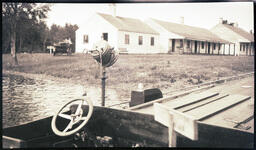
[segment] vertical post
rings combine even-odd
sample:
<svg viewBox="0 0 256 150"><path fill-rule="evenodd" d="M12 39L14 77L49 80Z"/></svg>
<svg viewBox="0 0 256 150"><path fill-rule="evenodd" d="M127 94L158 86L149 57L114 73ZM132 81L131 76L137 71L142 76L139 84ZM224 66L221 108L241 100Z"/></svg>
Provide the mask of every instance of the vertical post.
<svg viewBox="0 0 256 150"><path fill-rule="evenodd" d="M180 54L183 54L185 50L185 39L183 39L183 52Z"/></svg>
<svg viewBox="0 0 256 150"><path fill-rule="evenodd" d="M207 41L205 41L205 54L207 54Z"/></svg>
<svg viewBox="0 0 256 150"><path fill-rule="evenodd" d="M227 44L224 44L223 55L225 55L225 45Z"/></svg>
<svg viewBox="0 0 256 150"><path fill-rule="evenodd" d="M252 43L250 43L250 55L249 53L250 57L252 53Z"/></svg>
<svg viewBox="0 0 256 150"><path fill-rule="evenodd" d="M106 74L105 67L102 67L102 101L101 106L105 106L105 86Z"/></svg>
<svg viewBox="0 0 256 150"><path fill-rule="evenodd" d="M169 115L169 125L168 129L169 137L169 147L176 147L176 140L177 136L175 131L174 128L174 122L173 118L174 116L173 115Z"/></svg>
<svg viewBox="0 0 256 150"><path fill-rule="evenodd" d="M218 54L219 56L220 47L221 49L221 44L219 42L218 45Z"/></svg>
<svg viewBox="0 0 256 150"><path fill-rule="evenodd" d="M212 46L212 55L213 55L215 50L216 50L216 43L213 43L211 44L215 45L215 49L214 50L214 46Z"/></svg>
<svg viewBox="0 0 256 150"><path fill-rule="evenodd" d="M199 45L198 43L199 51L198 53L200 54L201 46L201 41L198 41Z"/></svg>
<svg viewBox="0 0 256 150"><path fill-rule="evenodd" d="M229 56L230 54L230 43L229 45Z"/></svg>
<svg viewBox="0 0 256 150"><path fill-rule="evenodd" d="M234 56L236 56L236 52L235 45L234 43Z"/></svg>
<svg viewBox="0 0 256 150"><path fill-rule="evenodd" d="M102 53L100 53L100 66L101 64L100 68L102 83L102 90L101 95L102 93L101 100L102 98L101 105L101 106L105 106L105 84L106 74L105 67L103 67L102 57Z"/></svg>
<svg viewBox="0 0 256 150"><path fill-rule="evenodd" d="M193 41L191 39L190 46L191 44L190 49L190 50L191 55L193 50L192 43Z"/></svg>

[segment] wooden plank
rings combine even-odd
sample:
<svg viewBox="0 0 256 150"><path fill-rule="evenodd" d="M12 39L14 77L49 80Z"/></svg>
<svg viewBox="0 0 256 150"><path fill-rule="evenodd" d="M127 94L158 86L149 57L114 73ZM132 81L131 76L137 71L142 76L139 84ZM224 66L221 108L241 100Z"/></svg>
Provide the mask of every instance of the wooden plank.
<svg viewBox="0 0 256 150"><path fill-rule="evenodd" d="M155 103L154 106L154 110L155 114L154 116L156 121L160 122L161 123L166 126L170 127L170 117L169 117L170 115L174 117L171 118L173 120L174 124L174 130L179 133L193 140L197 140L198 139L198 135L196 119L193 117L180 112L165 106L161 104Z"/></svg>
<svg viewBox="0 0 256 150"><path fill-rule="evenodd" d="M169 121L170 117L169 108L158 103L154 103L154 119L167 127L169 127L170 123L170 119Z"/></svg>
<svg viewBox="0 0 256 150"><path fill-rule="evenodd" d="M2 136L3 149L4 148L8 149L19 148L25 148L26 146L26 145L25 141L24 141L20 139L15 138L6 136Z"/></svg>
<svg viewBox="0 0 256 150"><path fill-rule="evenodd" d="M169 120L168 118L169 122L168 130L169 140L169 147L176 147L177 145L177 135L174 129L174 116L173 115L169 115Z"/></svg>
<svg viewBox="0 0 256 150"><path fill-rule="evenodd" d="M225 97L229 95L230 94L221 94L216 96L215 96L199 102L183 107L176 109L181 112L186 112L192 110L210 103Z"/></svg>
<svg viewBox="0 0 256 150"><path fill-rule="evenodd" d="M199 120L201 121L209 117L227 109L234 106L235 105L251 98L248 96L236 95L232 95L227 97L226 97L214 102L209 104L210 105L205 105L196 109L189 111L185 113L193 116Z"/></svg>
<svg viewBox="0 0 256 150"><path fill-rule="evenodd" d="M254 114L254 106L251 101L252 100L249 100L244 102L240 104L238 105L240 106L230 108L226 111L221 111L223 112L218 113L218 115L213 116L209 118L207 118L202 122L206 123L223 126L230 127L235 127L240 122L242 122L251 116L255 115Z"/></svg>
<svg viewBox="0 0 256 150"><path fill-rule="evenodd" d="M126 110L133 110L140 109L146 107L151 106L155 103L160 103L174 99L175 99L182 96L189 94L193 92L202 90L207 89L214 87L214 85L209 85L209 86L198 88L183 92L181 92L179 93L168 97L162 98L152 101L145 103L135 106L129 108Z"/></svg>
<svg viewBox="0 0 256 150"><path fill-rule="evenodd" d="M211 92L205 91L207 92L198 93L194 93L180 98L175 100L176 101L170 101L163 104L168 105L168 107L170 107L174 109L178 109L182 107L184 107L188 105L202 101L208 98L213 97L219 94L220 93L215 92Z"/></svg>

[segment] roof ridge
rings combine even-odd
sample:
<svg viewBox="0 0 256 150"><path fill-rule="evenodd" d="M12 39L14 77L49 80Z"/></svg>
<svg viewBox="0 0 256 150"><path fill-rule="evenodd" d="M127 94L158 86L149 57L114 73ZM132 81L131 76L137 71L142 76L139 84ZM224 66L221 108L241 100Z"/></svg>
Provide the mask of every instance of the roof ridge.
<svg viewBox="0 0 256 150"><path fill-rule="evenodd" d="M158 21L167 22L165 23L170 23L178 25L190 27L199 29L210 30L205 28L193 26L179 23L171 22L157 19L153 18L151 18Z"/></svg>
<svg viewBox="0 0 256 150"><path fill-rule="evenodd" d="M115 17L111 15L97 12L97 14L101 17L106 21L113 25L113 26L119 30L123 31L136 32L140 33L155 34L160 34L144 22L139 19L131 18L127 17L123 17L117 16Z"/></svg>

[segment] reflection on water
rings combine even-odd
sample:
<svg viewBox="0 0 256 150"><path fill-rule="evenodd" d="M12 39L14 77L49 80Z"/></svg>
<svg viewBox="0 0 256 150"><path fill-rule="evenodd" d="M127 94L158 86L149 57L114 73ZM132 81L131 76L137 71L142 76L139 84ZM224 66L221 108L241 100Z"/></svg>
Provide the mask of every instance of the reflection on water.
<svg viewBox="0 0 256 150"><path fill-rule="evenodd" d="M88 98L92 101L94 106L100 106L101 100L101 91L100 87L84 87L81 85L71 83L67 83L59 82L51 80L43 79L35 79L25 78L22 76L6 74L3 74L2 79L2 108L3 115L2 118L3 128L18 125L32 121L40 119L53 115L65 104L71 100L81 98L84 92L88 92L86 98ZM120 103L120 99L115 90L111 89L106 89L106 106L115 104Z"/></svg>

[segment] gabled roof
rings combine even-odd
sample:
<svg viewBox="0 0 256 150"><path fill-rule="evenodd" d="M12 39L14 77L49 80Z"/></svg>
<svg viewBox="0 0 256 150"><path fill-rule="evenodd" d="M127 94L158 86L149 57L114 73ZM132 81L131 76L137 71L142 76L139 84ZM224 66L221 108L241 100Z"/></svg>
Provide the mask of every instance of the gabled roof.
<svg viewBox="0 0 256 150"><path fill-rule="evenodd" d="M146 24L138 19L129 18L125 17L118 17L120 16L113 17L115 16L100 13L96 13L102 17L111 24L119 30L123 31L134 32L140 33L153 34L160 34L154 30Z"/></svg>
<svg viewBox="0 0 256 150"><path fill-rule="evenodd" d="M244 38L251 42L254 42L254 38L253 34L251 34L238 27L235 27L230 25L224 24L220 24L223 26L231 30Z"/></svg>
<svg viewBox="0 0 256 150"><path fill-rule="evenodd" d="M203 41L215 42L226 43L231 43L227 41L223 39L222 39L210 31L209 30L197 27L190 26L181 24L168 22L164 21L162 21L155 19L151 19L160 25L168 31L172 33L174 33L184 37L186 39L196 40Z"/></svg>

